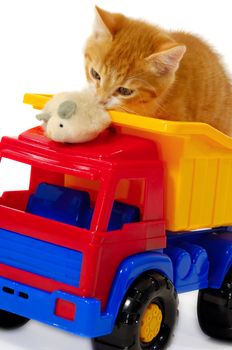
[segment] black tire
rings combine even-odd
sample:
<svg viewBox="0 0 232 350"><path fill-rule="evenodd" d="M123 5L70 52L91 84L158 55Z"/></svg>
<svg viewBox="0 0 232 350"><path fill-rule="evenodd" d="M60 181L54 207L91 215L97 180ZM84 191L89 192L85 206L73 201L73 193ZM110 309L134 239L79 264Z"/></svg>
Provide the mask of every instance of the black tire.
<svg viewBox="0 0 232 350"><path fill-rule="evenodd" d="M169 341L173 332L177 314L178 301L177 294L173 285L167 278L155 272L146 272L135 281L129 290L120 308L113 332L109 335L97 338L93 340L93 345L96 350L111 350L115 349L126 350L160 350L165 348ZM141 324L146 310L152 305L157 305L162 312L162 322L159 328L158 334L149 342L144 343L140 338Z"/></svg>
<svg viewBox="0 0 232 350"><path fill-rule="evenodd" d="M15 313L8 312L4 310L0 310L0 328L9 330L21 327L25 325L29 320L29 319L19 315L13 314Z"/></svg>
<svg viewBox="0 0 232 350"><path fill-rule="evenodd" d="M204 333L213 338L230 341L232 341L232 268L225 279L224 283L220 289L206 289L199 291L198 302L198 320L201 328Z"/></svg>

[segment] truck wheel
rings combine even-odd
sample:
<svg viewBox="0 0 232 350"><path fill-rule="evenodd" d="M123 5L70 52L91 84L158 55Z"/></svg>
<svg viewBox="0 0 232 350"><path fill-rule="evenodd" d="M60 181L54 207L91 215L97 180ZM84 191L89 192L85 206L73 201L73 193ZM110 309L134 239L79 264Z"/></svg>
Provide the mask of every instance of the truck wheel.
<svg viewBox="0 0 232 350"><path fill-rule="evenodd" d="M198 302L198 318L200 326L203 332L209 336L215 338L219 339L232 341L232 268L226 277L221 289L206 289L199 291Z"/></svg>
<svg viewBox="0 0 232 350"><path fill-rule="evenodd" d="M126 350L157 350L164 349L171 337L177 316L177 311L178 301L176 292L171 282L165 277L155 272L147 272L137 279L129 290L120 308L113 332L109 335L97 338L93 340L95 350L111 350L115 349Z"/></svg>
<svg viewBox="0 0 232 350"><path fill-rule="evenodd" d="M7 329L13 329L18 328L26 324L26 323L30 320L26 318L19 315L14 314L10 312L8 312L4 310L0 310L0 328Z"/></svg>

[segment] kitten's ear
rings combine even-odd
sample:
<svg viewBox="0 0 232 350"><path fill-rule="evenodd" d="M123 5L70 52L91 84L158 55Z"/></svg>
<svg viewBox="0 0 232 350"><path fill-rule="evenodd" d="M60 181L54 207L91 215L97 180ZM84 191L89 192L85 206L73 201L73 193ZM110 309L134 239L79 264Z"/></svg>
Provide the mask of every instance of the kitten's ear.
<svg viewBox="0 0 232 350"><path fill-rule="evenodd" d="M118 28L118 24L116 15L106 11L97 6L95 7L96 11L96 17L94 27L94 31L96 36L107 36L111 39L112 39Z"/></svg>
<svg viewBox="0 0 232 350"><path fill-rule="evenodd" d="M174 73L179 67L180 62L184 55L186 51L186 46L182 45L179 45L172 48L153 54L150 56L146 58L146 61L150 66L152 70L156 75L161 76L170 72Z"/></svg>

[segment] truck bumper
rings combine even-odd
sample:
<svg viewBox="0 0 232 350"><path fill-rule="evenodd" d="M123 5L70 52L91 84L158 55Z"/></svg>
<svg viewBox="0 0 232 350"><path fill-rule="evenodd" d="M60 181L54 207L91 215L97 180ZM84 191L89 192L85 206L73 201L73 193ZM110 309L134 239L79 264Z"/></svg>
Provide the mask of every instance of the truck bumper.
<svg viewBox="0 0 232 350"><path fill-rule="evenodd" d="M51 293L21 284L5 278L0 278L0 308L7 311L57 327L69 332L82 336L92 338L105 335L111 333L113 329L115 316L108 314L101 313L101 304L99 300L92 298L86 298L73 295L60 291L56 291ZM71 305L73 310L73 320L68 319L57 312L57 305L60 301L65 304Z"/></svg>

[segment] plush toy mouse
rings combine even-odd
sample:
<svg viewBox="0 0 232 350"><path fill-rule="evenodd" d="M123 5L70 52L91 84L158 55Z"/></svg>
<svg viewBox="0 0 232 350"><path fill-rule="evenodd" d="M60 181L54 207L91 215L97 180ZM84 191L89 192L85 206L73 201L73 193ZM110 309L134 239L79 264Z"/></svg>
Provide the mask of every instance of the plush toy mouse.
<svg viewBox="0 0 232 350"><path fill-rule="evenodd" d="M54 141L69 143L80 143L89 141L95 138L110 125L111 119L109 115L102 106L98 103L97 98L93 91L90 89L86 89L79 92L65 92L57 94L46 104L42 113L37 115L37 119L44 122L45 134Z"/></svg>

